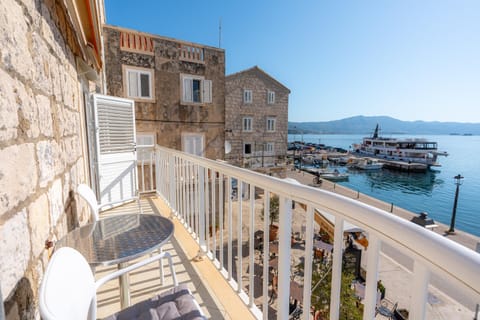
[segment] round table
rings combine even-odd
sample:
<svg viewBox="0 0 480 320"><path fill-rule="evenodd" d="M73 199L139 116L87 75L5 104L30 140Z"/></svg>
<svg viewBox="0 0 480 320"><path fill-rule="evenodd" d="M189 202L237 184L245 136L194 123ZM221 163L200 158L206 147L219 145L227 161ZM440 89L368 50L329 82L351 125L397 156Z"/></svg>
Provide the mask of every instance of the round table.
<svg viewBox="0 0 480 320"><path fill-rule="evenodd" d="M164 245L172 237L174 230L174 224L168 219L159 215L145 214L125 214L103 218L96 222L78 228L68 233L55 244L55 248L66 247L70 247L75 249L81 253L92 267L119 264L119 268L125 267L127 262L142 256ZM122 306L129 305L128 280L127 276L122 276L120 280Z"/></svg>

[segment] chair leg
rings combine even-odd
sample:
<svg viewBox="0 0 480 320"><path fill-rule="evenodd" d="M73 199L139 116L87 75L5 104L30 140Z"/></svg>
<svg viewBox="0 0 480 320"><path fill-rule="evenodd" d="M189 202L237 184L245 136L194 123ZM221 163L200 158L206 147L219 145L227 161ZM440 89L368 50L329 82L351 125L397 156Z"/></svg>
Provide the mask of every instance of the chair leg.
<svg viewBox="0 0 480 320"><path fill-rule="evenodd" d="M163 259L160 259L159 261L160 277L160 281L161 285L164 285L164 276ZM162 252L163 254L163 251L161 247L159 250L160 255Z"/></svg>

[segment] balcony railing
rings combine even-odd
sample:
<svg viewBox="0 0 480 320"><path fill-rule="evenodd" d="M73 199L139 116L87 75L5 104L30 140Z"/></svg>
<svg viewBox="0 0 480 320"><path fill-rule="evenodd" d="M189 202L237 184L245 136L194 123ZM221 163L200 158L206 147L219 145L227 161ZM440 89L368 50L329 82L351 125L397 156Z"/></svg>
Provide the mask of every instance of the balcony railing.
<svg viewBox="0 0 480 320"><path fill-rule="evenodd" d="M394 248L413 261L409 319L425 319L429 285L434 274L461 295L477 303L480 299L480 254L387 212L337 194L231 166L223 163L156 146L154 159L155 184L157 193L168 203L173 213L191 233L199 246L199 254L208 257L258 319L269 319L268 313L276 313L277 319L288 319L291 293L291 280L295 275L291 267L292 201L305 207L305 243L302 280L303 290L301 305L303 309L302 319L310 319L314 233L315 212L323 212L335 218L332 264L332 275L329 312L331 320L339 318L343 252L345 248L344 225L354 225L362 229L368 238L366 277L363 319L374 319L377 302L377 284L380 253L383 244ZM278 280L278 293L275 308L270 308L268 293L270 285L269 277L270 245L264 245L263 256L256 257L255 248L260 215L269 211L271 194L279 197ZM268 230L269 218L266 213L259 231ZM270 244L269 232L262 232L264 244ZM260 278L261 286L254 285Z"/></svg>
<svg viewBox="0 0 480 320"><path fill-rule="evenodd" d="M192 62L204 64L204 50L202 47L191 45L182 44L180 45L179 46L179 59L183 61L187 61Z"/></svg>

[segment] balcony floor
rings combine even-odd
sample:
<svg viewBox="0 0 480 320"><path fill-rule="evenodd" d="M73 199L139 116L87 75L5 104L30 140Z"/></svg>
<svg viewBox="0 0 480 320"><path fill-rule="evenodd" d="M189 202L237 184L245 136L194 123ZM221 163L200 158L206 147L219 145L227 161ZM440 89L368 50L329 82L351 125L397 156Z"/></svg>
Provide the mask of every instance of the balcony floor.
<svg viewBox="0 0 480 320"><path fill-rule="evenodd" d="M187 284L207 317L213 319L254 319L249 310L231 288L227 282L219 273L212 263L206 258L200 261L194 259L198 250L198 245L187 232L177 219L173 219L175 226L175 233L171 241L164 246L163 250L169 252L172 256L178 282ZM165 283L161 286L160 279L159 263L153 263L130 273L130 292L132 304L149 298L172 287L173 283L169 268L165 265ZM97 317L102 318L120 310L118 280L113 280L101 287L97 294L98 304ZM168 217L171 212L162 200L155 196L150 197L142 197L141 206L144 214L160 214ZM137 204L133 202L101 213L101 218L113 215L139 212ZM97 278L115 270L116 266L99 267L95 270ZM209 284L215 284L211 288Z"/></svg>

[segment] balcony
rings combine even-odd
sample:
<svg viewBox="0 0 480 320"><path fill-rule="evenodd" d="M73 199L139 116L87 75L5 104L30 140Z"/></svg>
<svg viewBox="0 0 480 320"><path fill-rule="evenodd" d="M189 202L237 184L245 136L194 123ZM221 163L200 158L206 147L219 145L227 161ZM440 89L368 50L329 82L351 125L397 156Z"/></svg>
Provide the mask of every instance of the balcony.
<svg viewBox="0 0 480 320"><path fill-rule="evenodd" d="M293 300L297 299L297 314L303 319L313 318L312 313L304 310L315 310L316 315L339 319L347 302L344 294L357 296L357 305L363 319L382 318L375 313L379 305L378 280L382 280L386 288L386 299L381 301L409 311L409 319L431 319L442 318L473 319L475 307L480 301L480 255L473 251L428 230L384 211L334 193L259 174L254 172L157 146L148 161L140 162L140 185L143 190L154 191L154 196L143 197L142 204L144 211L172 216L176 226L175 237L166 249L173 255L180 281L188 283L206 314L215 319L227 318L288 319ZM132 277L131 293L134 300L169 286L169 282L160 287L157 268L151 267ZM346 276L341 269L348 269L352 261L345 258L352 245L356 248L359 273L346 291L341 282ZM101 292L99 297L100 315L118 307L116 291L111 287ZM271 242L269 231L269 208L278 198L278 239ZM320 215L333 223L333 231L330 236L323 231L321 240L316 239L315 223ZM318 278L318 271L322 265L328 266L328 282ZM318 288L326 288L327 297L319 298ZM319 256L316 247L324 249L324 255ZM118 208L107 214L114 214L123 208Z"/></svg>

